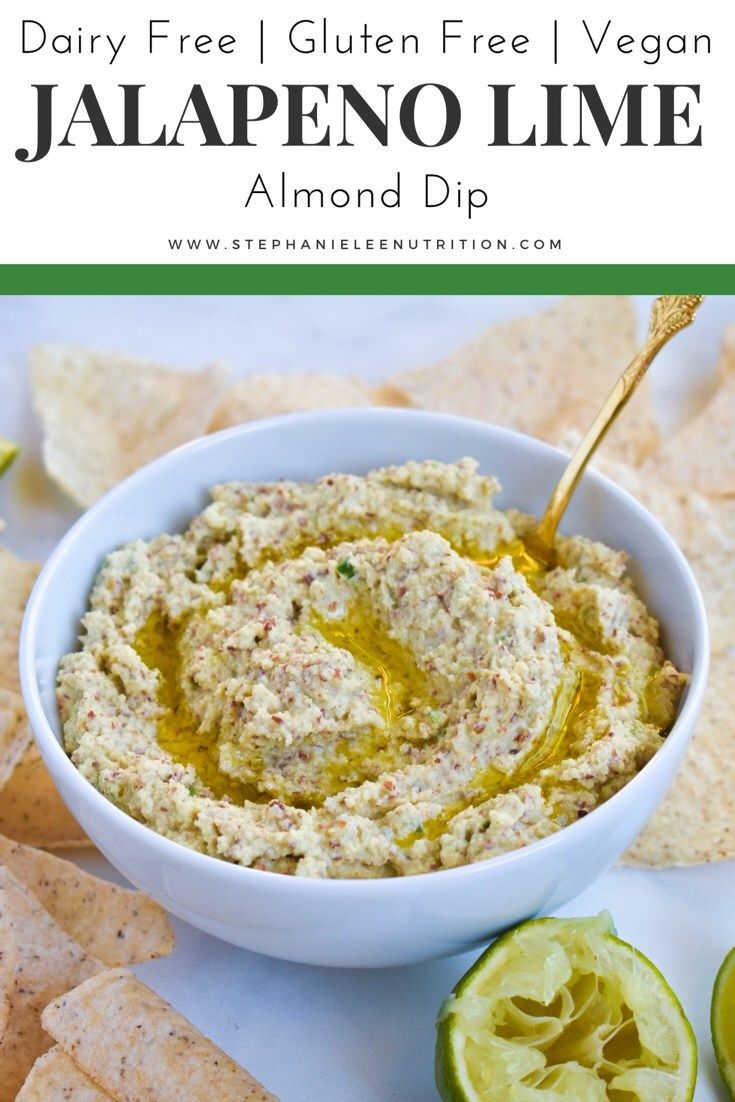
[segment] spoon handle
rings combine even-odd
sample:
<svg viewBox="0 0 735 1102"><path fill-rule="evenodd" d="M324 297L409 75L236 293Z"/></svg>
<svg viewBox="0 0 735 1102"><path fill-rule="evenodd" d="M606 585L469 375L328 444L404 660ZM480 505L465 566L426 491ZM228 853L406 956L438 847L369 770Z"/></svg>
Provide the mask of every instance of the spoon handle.
<svg viewBox="0 0 735 1102"><path fill-rule="evenodd" d="M696 310L704 298L700 295L665 295L656 299L652 307L648 334L644 344L636 356L619 378L570 460L549 500L542 518L533 533L534 552L548 561L552 560L555 535L562 516L591 457L640 382L658 353L670 338L693 322Z"/></svg>

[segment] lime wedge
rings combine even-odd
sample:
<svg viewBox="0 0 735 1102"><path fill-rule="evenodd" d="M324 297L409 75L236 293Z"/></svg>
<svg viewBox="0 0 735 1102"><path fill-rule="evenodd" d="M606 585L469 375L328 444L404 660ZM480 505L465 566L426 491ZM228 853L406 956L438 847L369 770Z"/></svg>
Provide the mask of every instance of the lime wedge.
<svg viewBox="0 0 735 1102"><path fill-rule="evenodd" d="M731 1098L735 1099L735 947L726 956L718 972L713 989L711 1012L711 1030L714 1049L720 1072Z"/></svg>
<svg viewBox="0 0 735 1102"><path fill-rule="evenodd" d="M633 947L617 938L610 915L604 912L594 918L531 920L500 937L461 979L439 1013L436 1059L436 1085L445 1102L687 1102L693 1098L697 1064L696 1041L679 1001L656 967Z"/></svg>
<svg viewBox="0 0 735 1102"><path fill-rule="evenodd" d="M4 473L16 458L20 450L18 445L4 438L0 437L0 476Z"/></svg>

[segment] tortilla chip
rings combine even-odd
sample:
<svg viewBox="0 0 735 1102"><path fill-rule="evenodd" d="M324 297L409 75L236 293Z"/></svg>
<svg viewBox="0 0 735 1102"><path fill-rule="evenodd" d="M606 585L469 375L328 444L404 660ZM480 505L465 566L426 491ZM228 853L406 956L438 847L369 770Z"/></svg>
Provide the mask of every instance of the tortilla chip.
<svg viewBox="0 0 735 1102"><path fill-rule="evenodd" d="M0 790L6 784L31 744L32 736L20 693L18 665L18 646L22 620L27 600L38 573L38 567L15 556L0 546Z"/></svg>
<svg viewBox="0 0 735 1102"><path fill-rule="evenodd" d="M261 374L238 381L224 394L212 420L210 432L261 418L297 412L346 408L368 407L375 404L370 389L359 381L350 378L314 373L289 375Z"/></svg>
<svg viewBox="0 0 735 1102"><path fill-rule="evenodd" d="M447 359L434 365L396 376L390 381L406 392L412 403L421 408L468 416L511 427L546 440L557 440L568 427L586 430L614 384L637 350L636 321L631 301L624 297L582 297L569 297L544 312L493 326ZM644 382L633 397L625 415L613 429L605 443L606 452L637 464L659 443L649 393Z"/></svg>
<svg viewBox="0 0 735 1102"><path fill-rule="evenodd" d="M54 1047L37 1059L17 1097L17 1102L79 1102L103 1102L111 1097L86 1076L58 1045Z"/></svg>
<svg viewBox="0 0 735 1102"><path fill-rule="evenodd" d="M719 370L719 385L711 399L699 413L650 457L643 468L646 476L654 479L664 476L670 481L678 482L702 494L717 497L735 495L735 349L735 332L730 332L726 340L726 346Z"/></svg>
<svg viewBox="0 0 735 1102"><path fill-rule="evenodd" d="M700 586L708 616L711 646L714 653L721 653L735 644L735 571L732 564L735 559L735 499L711 499L690 491L669 477L669 471L663 471L654 479L645 467L634 470L623 465L604 462L596 465L605 473L640 501L662 524L677 543L688 560Z"/></svg>
<svg viewBox="0 0 735 1102"><path fill-rule="evenodd" d="M32 735L26 717L22 698L16 693L0 688L0 790L6 784L31 743ZM3 795L0 794L0 803Z"/></svg>
<svg viewBox="0 0 735 1102"><path fill-rule="evenodd" d="M735 715L732 708L735 695L735 655L725 654L714 658L702 708L693 739L672 785L659 808L622 860L626 864L648 867L702 864L735 857Z"/></svg>
<svg viewBox="0 0 735 1102"><path fill-rule="evenodd" d="M15 936L5 923L0 919L0 1047L4 1038L10 1015L17 963L18 950Z"/></svg>
<svg viewBox="0 0 735 1102"><path fill-rule="evenodd" d="M393 383L383 382L371 388L371 392L372 404L377 406L396 407L400 407L404 408L413 406L411 400L407 393L401 388Z"/></svg>
<svg viewBox="0 0 735 1102"><path fill-rule="evenodd" d="M189 1102L210 1102L213 1097L219 1102L272 1101L274 1097L186 1019L127 970L107 970L57 999L43 1013L43 1026L83 1070L115 1099L154 1099L158 1102L179 1102L183 1096Z"/></svg>
<svg viewBox="0 0 735 1102"><path fill-rule="evenodd" d="M169 954L174 947L175 937L165 912L160 906L142 892L126 889L87 873L68 861L0 836L0 864L4 865L31 890L41 904L65 932L96 958L111 967L141 963Z"/></svg>
<svg viewBox="0 0 735 1102"><path fill-rule="evenodd" d="M73 346L40 345L31 351L31 365L34 405L44 428L43 456L48 472L75 501L86 507L128 475L151 460L205 432L229 374L220 364L199 372L174 371L145 360Z"/></svg>
<svg viewBox="0 0 735 1102"><path fill-rule="evenodd" d="M14 840L40 848L50 850L89 847L92 843L63 803L35 745L32 742L0 794L0 833Z"/></svg>
<svg viewBox="0 0 735 1102"><path fill-rule="evenodd" d="M20 692L18 669L18 645L22 620L25 607L39 569L36 565L17 558L4 548L0 547L0 688L16 693Z"/></svg>
<svg viewBox="0 0 735 1102"><path fill-rule="evenodd" d="M0 945L5 944L8 936L16 942L17 954L9 1018L0 1047L0 1102L12 1102L36 1059L51 1046L52 1041L41 1025L41 1012L49 1002L99 971L103 966L66 935L25 886L7 868L0 868Z"/></svg>
<svg viewBox="0 0 735 1102"><path fill-rule="evenodd" d="M692 495L695 504L691 512L703 520L699 530L689 525L686 531L680 528L672 533L687 557L700 587L707 612L712 652L718 654L735 645L735 570L732 565L735 560L735 499L720 500L706 499L698 495Z"/></svg>

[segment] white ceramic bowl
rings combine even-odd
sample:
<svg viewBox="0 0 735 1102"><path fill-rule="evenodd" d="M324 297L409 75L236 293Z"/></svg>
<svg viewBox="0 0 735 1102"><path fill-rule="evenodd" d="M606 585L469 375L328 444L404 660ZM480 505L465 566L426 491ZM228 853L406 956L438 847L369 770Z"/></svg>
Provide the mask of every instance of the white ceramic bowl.
<svg viewBox="0 0 735 1102"><path fill-rule="evenodd" d="M565 519L564 530L600 539L632 553L631 572L646 603L661 623L666 654L692 677L674 727L656 757L619 793L580 821L539 842L482 863L405 878L345 881L307 879L243 868L187 849L128 817L82 777L62 750L54 686L60 656L75 647L79 623L103 555L129 540L182 529L205 504L209 487L225 480L313 479L334 471L363 473L373 467L415 459L455 460L470 454L505 487L497 503L539 513L566 460L558 450L509 430L452 417L402 410L364 410L297 416L254 423L202 439L166 455L126 480L91 508L68 533L45 566L30 599L22 633L20 660L23 692L40 751L65 802L97 846L126 877L174 913L219 938L268 955L308 963L343 966L383 966L407 963L460 952L539 912L553 910L578 894L619 857L644 824L669 784L693 728L707 674L709 640L700 593L685 559L658 523L627 494L597 473L586 474Z"/></svg>

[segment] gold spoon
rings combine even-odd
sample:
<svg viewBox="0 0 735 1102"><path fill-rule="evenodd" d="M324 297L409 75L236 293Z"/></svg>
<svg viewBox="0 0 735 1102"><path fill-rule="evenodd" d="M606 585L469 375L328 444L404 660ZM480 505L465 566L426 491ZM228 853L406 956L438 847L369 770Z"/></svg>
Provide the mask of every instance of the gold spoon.
<svg viewBox="0 0 735 1102"><path fill-rule="evenodd" d="M570 460L550 498L540 522L524 538L523 542L528 553L545 569L553 567L555 536L562 517L585 469L595 451L640 382L658 353L673 336L693 322L695 313L704 296L698 295L665 295L656 299L652 307L648 334L645 343L618 380Z"/></svg>

